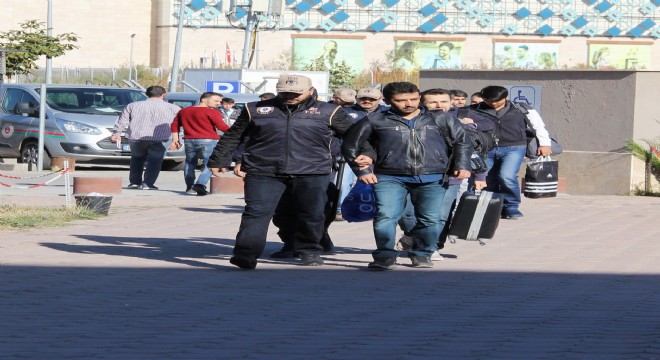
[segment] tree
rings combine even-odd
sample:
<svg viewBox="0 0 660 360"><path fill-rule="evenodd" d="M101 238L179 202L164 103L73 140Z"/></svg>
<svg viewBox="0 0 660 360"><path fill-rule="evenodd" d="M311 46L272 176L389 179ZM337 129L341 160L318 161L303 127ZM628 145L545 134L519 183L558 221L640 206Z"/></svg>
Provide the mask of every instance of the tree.
<svg viewBox="0 0 660 360"><path fill-rule="evenodd" d="M321 58L312 60L309 64L303 66L302 70L309 71L328 71L329 73L330 90L334 91L340 87L350 83L354 75L352 69L344 60L335 63L328 69Z"/></svg>
<svg viewBox="0 0 660 360"><path fill-rule="evenodd" d="M74 43L78 41L78 36L73 33L64 33L49 37L46 31L45 24L36 20L29 20L20 24L20 30L12 30L5 32L0 32L0 48L11 50L21 50L17 52L6 53L6 74L11 77L13 73L24 74L30 73L34 69L38 69L37 61L41 55L49 58L53 58L63 55L68 51L78 48Z"/></svg>

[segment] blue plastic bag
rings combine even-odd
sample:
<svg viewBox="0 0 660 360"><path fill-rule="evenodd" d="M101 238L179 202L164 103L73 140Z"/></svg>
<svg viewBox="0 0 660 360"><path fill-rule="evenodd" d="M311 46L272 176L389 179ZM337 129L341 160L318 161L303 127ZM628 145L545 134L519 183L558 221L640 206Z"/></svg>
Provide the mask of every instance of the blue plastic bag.
<svg viewBox="0 0 660 360"><path fill-rule="evenodd" d="M375 198L372 184L366 184L358 180L345 198L341 205L341 214L344 219L349 222L359 222L371 220L374 218L376 206L375 205Z"/></svg>

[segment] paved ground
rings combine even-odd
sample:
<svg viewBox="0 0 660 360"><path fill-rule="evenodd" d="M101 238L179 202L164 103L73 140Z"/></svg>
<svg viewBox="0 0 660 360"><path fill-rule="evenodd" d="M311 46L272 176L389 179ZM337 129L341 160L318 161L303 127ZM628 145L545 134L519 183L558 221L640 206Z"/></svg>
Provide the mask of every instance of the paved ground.
<svg viewBox="0 0 660 360"><path fill-rule="evenodd" d="M374 246L370 223L334 223L330 232L339 249L336 255L324 256L327 265L319 268L300 267L295 261L261 260L256 271L240 271L228 263L243 204L238 196L196 196L182 194L182 173L164 173L158 181L161 191L125 191L113 199L110 216L94 221L85 221L63 228L0 232L0 359L660 359L660 198L609 196L562 196L553 199L523 200L524 219L501 222L496 238L487 246L463 242L448 245L444 252L447 258L432 269L418 270L409 267L409 260L401 257L399 269L391 272L372 272L364 270ZM48 187L31 190L1 189L0 203L64 205L63 186L59 181ZM78 171L77 175L88 174L127 175L125 171ZM274 232L270 233L268 252L280 247Z"/></svg>

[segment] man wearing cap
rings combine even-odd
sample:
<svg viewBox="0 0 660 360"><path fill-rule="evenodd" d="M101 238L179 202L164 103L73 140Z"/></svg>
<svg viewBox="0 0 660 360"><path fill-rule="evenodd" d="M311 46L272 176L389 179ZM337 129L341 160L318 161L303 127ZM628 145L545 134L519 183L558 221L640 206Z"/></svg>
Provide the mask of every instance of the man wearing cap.
<svg viewBox="0 0 660 360"><path fill-rule="evenodd" d="M356 91L352 89L348 88L340 88L333 94L331 102L337 105L344 107L350 107L354 105L356 101Z"/></svg>
<svg viewBox="0 0 660 360"><path fill-rule="evenodd" d="M385 105L381 105L382 95L381 91L376 88L362 88L357 91L356 97L358 102L347 111L353 122L356 122L370 113L389 109L389 107Z"/></svg>
<svg viewBox="0 0 660 360"><path fill-rule="evenodd" d="M281 74L276 87L278 95L272 99L248 103L234 124L217 145L208 165L216 177L226 170L225 166L242 138L247 138L242 158L241 170L246 172L244 190L246 204L230 262L243 269L254 269L265 248L268 227L280 199L286 193L290 198L290 206L295 219L294 248L299 255L304 266L319 266L324 263L320 256L322 248L319 243L324 230L324 209L327 199L326 192L332 165L330 146L333 131L341 136L352 125L340 106L315 100L312 96L313 89L312 80L305 76Z"/></svg>

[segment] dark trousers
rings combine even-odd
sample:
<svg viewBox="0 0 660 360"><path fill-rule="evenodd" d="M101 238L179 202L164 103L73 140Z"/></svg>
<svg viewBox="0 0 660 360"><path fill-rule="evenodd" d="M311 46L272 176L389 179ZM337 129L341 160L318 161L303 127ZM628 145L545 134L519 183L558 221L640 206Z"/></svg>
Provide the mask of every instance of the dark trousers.
<svg viewBox="0 0 660 360"><path fill-rule="evenodd" d="M273 217L273 223L278 229L278 235L284 244L284 249L294 251L294 237L297 219L294 212L294 208L290 206L291 202L290 198L292 194L288 191L285 191L278 204ZM327 200L324 209L324 225L323 234L321 238L320 243L324 251L330 251L335 247L328 233L329 227L336 218L336 208L335 203L338 199L339 191L333 182L329 182L326 190Z"/></svg>
<svg viewBox="0 0 660 360"><path fill-rule="evenodd" d="M131 154L129 180L130 184L146 184L153 187L161 170L162 165L166 150L165 146L163 141L128 140L131 150Z"/></svg>
<svg viewBox="0 0 660 360"><path fill-rule="evenodd" d="M320 252L322 248L319 244L323 233L325 216L323 211L327 201L326 191L329 181L328 175L292 177L273 177L247 174L245 178L244 192L246 205L242 215L241 222L234 249L234 255L255 259L262 255L266 243L268 227L282 196L286 194L289 198L288 206L291 210L290 215L295 221L293 236L294 250L300 253L307 253Z"/></svg>

